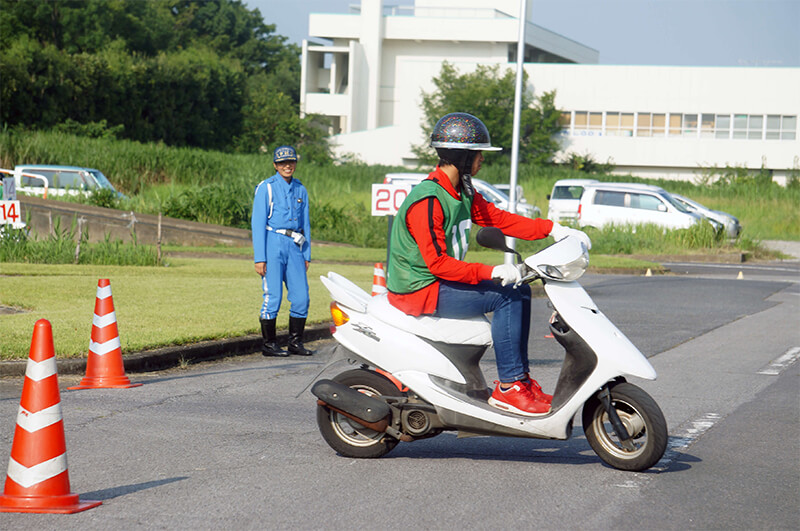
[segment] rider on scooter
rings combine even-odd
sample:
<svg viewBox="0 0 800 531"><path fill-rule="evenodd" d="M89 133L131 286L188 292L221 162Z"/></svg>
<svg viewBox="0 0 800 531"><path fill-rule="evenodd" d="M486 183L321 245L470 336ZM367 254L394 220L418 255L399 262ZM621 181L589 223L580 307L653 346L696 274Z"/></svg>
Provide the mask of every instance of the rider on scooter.
<svg viewBox="0 0 800 531"><path fill-rule="evenodd" d="M543 392L540 385L530 377L527 349L530 323L531 293L529 286L520 284L521 277L518 268L511 264L493 266L463 261L468 246L471 224L498 227L506 235L527 240L534 240L552 236L558 241L572 233L578 233L589 248L591 243L584 233L544 219L531 219L498 209L473 189L471 178L480 170L483 159L482 151L500 151L500 147L492 147L489 132L481 120L467 113L449 113L437 122L431 136L431 146L437 150L439 161L436 169L410 192L398 211L392 230L387 269L388 299L392 305L410 315L430 315L449 318L468 318L494 311L491 327L499 380L489 400L490 404L500 409L528 416L543 415L549 413L552 396Z"/></svg>

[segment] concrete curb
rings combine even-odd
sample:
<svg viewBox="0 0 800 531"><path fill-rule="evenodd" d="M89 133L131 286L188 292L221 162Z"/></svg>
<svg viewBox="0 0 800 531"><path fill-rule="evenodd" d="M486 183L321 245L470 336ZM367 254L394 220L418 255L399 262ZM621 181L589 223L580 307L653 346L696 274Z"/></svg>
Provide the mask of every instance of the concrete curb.
<svg viewBox="0 0 800 531"><path fill-rule="evenodd" d="M123 362L126 373L147 372L177 367L183 362L194 362L207 361L240 355L248 355L261 351L261 336L254 334L241 337L201 342L187 345L167 347L130 354L123 356ZM68 359L57 359L57 374L85 374L87 359L83 358L70 358ZM14 360L10 361L0 361L0 377L21 377L25 375L28 360ZM331 338L330 323L322 323L306 327L304 338L307 342ZM286 345L288 338L288 331L278 334L278 342L282 345Z"/></svg>

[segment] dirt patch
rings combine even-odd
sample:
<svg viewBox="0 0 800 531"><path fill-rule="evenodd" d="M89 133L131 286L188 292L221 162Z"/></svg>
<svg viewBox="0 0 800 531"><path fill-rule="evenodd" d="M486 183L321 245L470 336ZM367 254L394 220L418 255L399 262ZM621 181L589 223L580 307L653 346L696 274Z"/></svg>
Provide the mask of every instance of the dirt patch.
<svg viewBox="0 0 800 531"><path fill-rule="evenodd" d="M0 305L0 315L6 315L22 313L26 313L28 311L26 310L8 306Z"/></svg>

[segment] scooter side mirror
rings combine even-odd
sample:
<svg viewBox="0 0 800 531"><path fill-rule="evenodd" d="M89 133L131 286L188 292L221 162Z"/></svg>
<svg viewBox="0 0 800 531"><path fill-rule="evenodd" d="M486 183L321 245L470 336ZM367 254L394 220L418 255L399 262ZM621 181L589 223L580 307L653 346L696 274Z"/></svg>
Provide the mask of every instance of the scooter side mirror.
<svg viewBox="0 0 800 531"><path fill-rule="evenodd" d="M515 252L509 248L506 243L505 238L501 230L495 227L482 227L478 232L476 236L476 241L481 246L495 250L507 252Z"/></svg>
<svg viewBox="0 0 800 531"><path fill-rule="evenodd" d="M476 236L476 240L479 245L492 249L509 253L516 255L518 262L522 262L522 257L518 252L510 248L506 243L505 237L501 230L495 227L482 227L478 232Z"/></svg>

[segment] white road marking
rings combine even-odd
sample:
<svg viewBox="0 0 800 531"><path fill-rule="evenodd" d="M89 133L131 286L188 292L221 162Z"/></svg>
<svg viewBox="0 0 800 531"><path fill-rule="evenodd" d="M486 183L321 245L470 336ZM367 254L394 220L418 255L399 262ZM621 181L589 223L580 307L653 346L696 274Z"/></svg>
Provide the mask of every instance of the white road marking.
<svg viewBox="0 0 800 531"><path fill-rule="evenodd" d="M664 455L661 459L653 468L660 471L666 470L679 454L680 450L685 450L722 418L718 413L708 413L700 418L689 422L678 429L675 435L669 437L666 450Z"/></svg>
<svg viewBox="0 0 800 531"><path fill-rule="evenodd" d="M800 347L793 347L779 357L757 372L757 374L768 375L777 375L795 362L800 358Z"/></svg>

